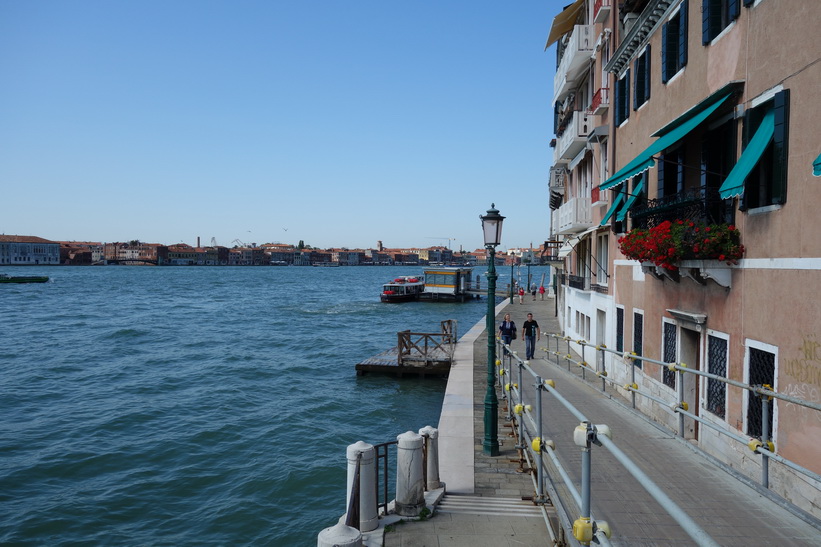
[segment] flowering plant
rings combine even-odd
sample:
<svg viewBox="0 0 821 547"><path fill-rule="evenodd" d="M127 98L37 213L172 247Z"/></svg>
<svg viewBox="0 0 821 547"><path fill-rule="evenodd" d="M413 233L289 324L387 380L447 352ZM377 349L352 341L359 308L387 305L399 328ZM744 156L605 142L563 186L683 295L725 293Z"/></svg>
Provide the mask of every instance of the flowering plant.
<svg viewBox="0 0 821 547"><path fill-rule="evenodd" d="M685 259L716 259L734 265L743 255L746 249L740 243L740 232L734 225L696 223L679 219L674 221L665 221L650 229L635 228L619 239L620 250L626 257L644 262L648 261L669 270L677 270L675 263Z"/></svg>

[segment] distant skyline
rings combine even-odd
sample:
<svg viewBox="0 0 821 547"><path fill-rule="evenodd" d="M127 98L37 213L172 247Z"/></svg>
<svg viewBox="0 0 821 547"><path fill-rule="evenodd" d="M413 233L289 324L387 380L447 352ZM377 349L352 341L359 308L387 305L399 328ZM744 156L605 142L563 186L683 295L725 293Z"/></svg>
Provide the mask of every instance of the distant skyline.
<svg viewBox="0 0 821 547"><path fill-rule="evenodd" d="M4 193L0 233L38 236L52 240L140 241L207 245L213 236L219 244L276 242L324 247L373 248L379 240L388 248L440 245L473 250L483 245L479 217L494 203L506 219L500 248L527 247L549 237L548 172L552 157L552 92L556 50L542 51L553 18L567 2L456 2L225 1L57 2L0 0L0 184Z"/></svg>

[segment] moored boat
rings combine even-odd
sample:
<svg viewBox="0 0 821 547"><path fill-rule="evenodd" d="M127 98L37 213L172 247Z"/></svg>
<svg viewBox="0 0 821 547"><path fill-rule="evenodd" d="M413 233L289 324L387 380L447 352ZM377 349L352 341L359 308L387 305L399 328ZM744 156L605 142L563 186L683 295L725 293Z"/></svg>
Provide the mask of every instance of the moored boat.
<svg viewBox="0 0 821 547"><path fill-rule="evenodd" d="M389 282L384 284L380 297L381 301L390 303L412 301L418 300L424 289L424 277L420 276L400 276Z"/></svg>
<svg viewBox="0 0 821 547"><path fill-rule="evenodd" d="M48 282L49 278L46 276L11 276L7 274L0 274L0 283L43 283Z"/></svg>

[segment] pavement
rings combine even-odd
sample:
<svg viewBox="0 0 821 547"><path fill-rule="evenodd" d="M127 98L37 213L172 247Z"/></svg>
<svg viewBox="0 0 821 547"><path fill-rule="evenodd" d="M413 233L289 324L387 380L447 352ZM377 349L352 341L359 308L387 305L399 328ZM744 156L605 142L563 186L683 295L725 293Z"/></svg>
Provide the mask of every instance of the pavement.
<svg viewBox="0 0 821 547"><path fill-rule="evenodd" d="M502 390L498 386L500 455L493 458L482 453L484 404L487 383L487 336L484 318L460 339L449 378L439 425L440 478L446 485L430 502L431 515L423 520L395 522L384 529L383 545L391 547L482 547L579 545L571 535L556 525L560 538L555 538L548 523L556 524L562 511L565 522L577 519L579 511L558 477L550 477L557 496L565 503L534 505L535 481L516 451ZM548 361L546 352L538 350L530 366L545 379L553 379L560 394L583 412L593 423L607 423L614 432L613 441L710 537L715 544L730 546L821 545L821 522L799 513L755 483L738 476L668 430L649 421L612 389L602 393L601 382L589 373L583 379L579 368ZM611 545L647 546L696 544L677 521L667 513L606 449L593 447L592 510L594 519L608 521L612 530ZM543 435L556 443L556 454L577 487L581 482L581 450L573 443L572 432L579 421L548 395L543 402L543 414L550 417ZM532 312L542 332L560 333L553 297L534 301L527 295L523 304L506 300L496 307L497 321L508 312L520 328L528 312ZM524 344L520 337L512 346L523 356ZM546 347L545 336L536 348Z"/></svg>

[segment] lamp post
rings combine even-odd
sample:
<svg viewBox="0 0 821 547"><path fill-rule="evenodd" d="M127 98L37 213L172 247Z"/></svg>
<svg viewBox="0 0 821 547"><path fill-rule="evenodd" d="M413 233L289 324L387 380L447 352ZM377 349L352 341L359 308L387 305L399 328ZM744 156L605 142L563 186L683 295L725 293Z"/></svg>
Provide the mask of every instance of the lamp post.
<svg viewBox="0 0 821 547"><path fill-rule="evenodd" d="M487 389L484 404L484 429L483 452L491 456L499 456L498 429L498 401L495 390L496 347L495 342L495 303L496 281L497 277L495 269L495 247L499 245L504 217L500 215L494 203L485 215L481 217L484 236L484 243L488 253L488 266L487 273L488 285L487 294L488 306L486 318L486 328L488 340Z"/></svg>

